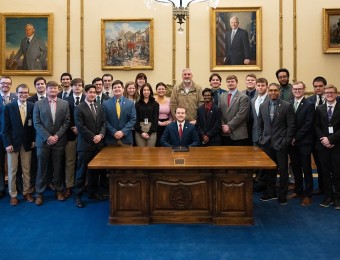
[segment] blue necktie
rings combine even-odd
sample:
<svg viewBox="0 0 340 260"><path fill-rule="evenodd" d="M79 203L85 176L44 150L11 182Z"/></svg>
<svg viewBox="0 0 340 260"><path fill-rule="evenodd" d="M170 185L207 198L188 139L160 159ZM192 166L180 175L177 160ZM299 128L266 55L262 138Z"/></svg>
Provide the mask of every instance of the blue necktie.
<svg viewBox="0 0 340 260"><path fill-rule="evenodd" d="M332 117L332 106L328 106L327 115L328 113L328 120L330 121Z"/></svg>

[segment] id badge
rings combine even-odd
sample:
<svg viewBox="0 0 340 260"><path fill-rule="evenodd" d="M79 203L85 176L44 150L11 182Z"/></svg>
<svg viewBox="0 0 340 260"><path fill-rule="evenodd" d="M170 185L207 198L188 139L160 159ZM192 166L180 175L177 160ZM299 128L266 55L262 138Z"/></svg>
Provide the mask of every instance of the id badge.
<svg viewBox="0 0 340 260"><path fill-rule="evenodd" d="M148 118L144 118L144 124L147 125L148 123Z"/></svg>
<svg viewBox="0 0 340 260"><path fill-rule="evenodd" d="M334 133L333 126L329 126L328 128L329 134L333 134Z"/></svg>

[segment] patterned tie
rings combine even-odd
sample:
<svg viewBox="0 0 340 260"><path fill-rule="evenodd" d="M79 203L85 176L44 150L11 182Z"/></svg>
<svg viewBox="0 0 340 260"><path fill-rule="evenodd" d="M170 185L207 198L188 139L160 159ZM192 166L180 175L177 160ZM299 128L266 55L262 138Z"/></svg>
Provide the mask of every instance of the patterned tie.
<svg viewBox="0 0 340 260"><path fill-rule="evenodd" d="M25 109L25 105L23 104L22 103L19 107L20 114L22 123L24 126L26 118Z"/></svg>
<svg viewBox="0 0 340 260"><path fill-rule="evenodd" d="M179 124L179 134L180 140L182 137L183 133L182 124Z"/></svg>
<svg viewBox="0 0 340 260"><path fill-rule="evenodd" d="M80 98L78 97L76 97L76 100L75 105L78 106L80 102Z"/></svg>
<svg viewBox="0 0 340 260"><path fill-rule="evenodd" d="M296 112L298 108L299 104L298 100L297 102L296 100L294 103L294 111Z"/></svg>
<svg viewBox="0 0 340 260"><path fill-rule="evenodd" d="M120 103L120 99L118 98L117 97L116 104L116 110L118 119L120 119L121 109Z"/></svg>
<svg viewBox="0 0 340 260"><path fill-rule="evenodd" d="M97 96L96 101L96 103L100 104L101 103L100 100L100 96Z"/></svg>
<svg viewBox="0 0 340 260"><path fill-rule="evenodd" d="M332 117L332 106L328 106L327 115L328 113L328 120L330 121Z"/></svg>
<svg viewBox="0 0 340 260"><path fill-rule="evenodd" d="M96 111L94 106L91 102L90 107L91 111L93 116L94 116L95 119L96 117Z"/></svg>

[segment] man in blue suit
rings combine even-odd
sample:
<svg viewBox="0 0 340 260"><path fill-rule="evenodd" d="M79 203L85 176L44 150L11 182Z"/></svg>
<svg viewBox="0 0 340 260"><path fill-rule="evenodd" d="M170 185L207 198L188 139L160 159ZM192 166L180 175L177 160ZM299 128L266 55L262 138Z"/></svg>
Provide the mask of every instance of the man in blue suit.
<svg viewBox="0 0 340 260"><path fill-rule="evenodd" d="M248 65L250 62L250 48L249 39L247 31L243 30L244 29L239 28L239 18L235 16L230 18L230 24L231 30L226 32L226 40L225 47L226 45L226 50L225 65Z"/></svg>
<svg viewBox="0 0 340 260"><path fill-rule="evenodd" d="M0 79L0 92L1 96L0 105L0 198L1 198L6 195L5 194L5 159L6 151L3 144L2 137L1 124L4 106L9 103L16 100L17 98L16 94L14 93L10 93L10 89L12 84L12 80L11 77L7 76L2 76Z"/></svg>
<svg viewBox="0 0 340 260"><path fill-rule="evenodd" d="M20 158L23 180L23 196L25 201L33 202L34 200L30 193L30 175L31 155L31 151L34 144L35 135L32 117L34 104L26 101L29 95L29 87L25 84L21 84L15 89L18 96L18 102L12 102L5 106L2 121L2 139L7 153L8 175L8 186L10 197L10 205L14 206L18 205L19 201L17 197L18 194L16 184L16 176Z"/></svg>
<svg viewBox="0 0 340 260"><path fill-rule="evenodd" d="M70 123L70 115L68 102L57 97L58 91L58 83L54 81L48 81L46 89L48 97L35 103L33 114L34 126L36 130L36 144L37 150L38 168L36 184L36 188L37 196L35 202L37 206L43 205L43 193L47 185L48 170L52 168L53 170L53 180L56 193L56 197L58 201L64 201L65 198L62 192L63 191L64 151L67 140L66 133Z"/></svg>
<svg viewBox="0 0 340 260"><path fill-rule="evenodd" d="M194 125L190 124L186 119L186 109L181 107L177 107L175 116L177 120L169 124L165 129L160 141L161 146L167 147L178 146L199 146L200 142L198 133Z"/></svg>
<svg viewBox="0 0 340 260"><path fill-rule="evenodd" d="M104 141L105 145L110 146L121 146L126 145L131 146L133 142L132 130L135 124L136 120L136 113L135 109L134 102L124 97L123 94L124 89L123 86L123 82L119 80L114 80L112 89L113 93L113 97L102 104L105 110L107 119L106 132Z"/></svg>

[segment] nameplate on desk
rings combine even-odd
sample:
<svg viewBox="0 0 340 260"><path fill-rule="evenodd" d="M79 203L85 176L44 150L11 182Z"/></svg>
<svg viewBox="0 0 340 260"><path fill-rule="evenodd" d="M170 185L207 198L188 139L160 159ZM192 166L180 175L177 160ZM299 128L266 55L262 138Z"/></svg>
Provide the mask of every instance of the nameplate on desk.
<svg viewBox="0 0 340 260"><path fill-rule="evenodd" d="M177 165L185 165L185 159L183 158L175 158L174 160L174 164Z"/></svg>
<svg viewBox="0 0 340 260"><path fill-rule="evenodd" d="M173 152L187 152L189 151L189 147L187 146L173 146L172 149Z"/></svg>

